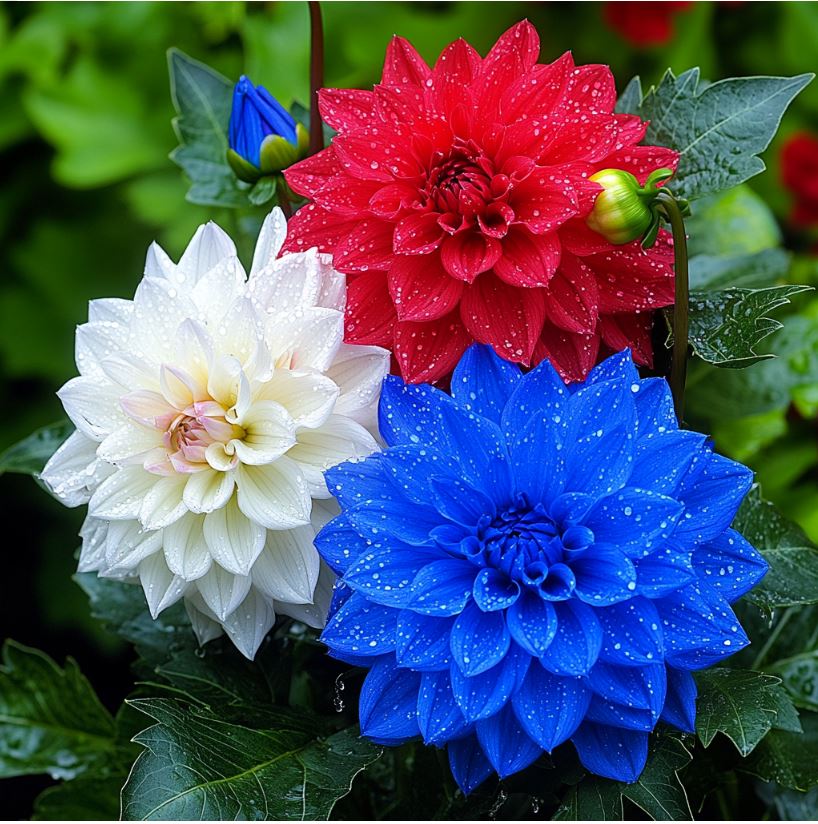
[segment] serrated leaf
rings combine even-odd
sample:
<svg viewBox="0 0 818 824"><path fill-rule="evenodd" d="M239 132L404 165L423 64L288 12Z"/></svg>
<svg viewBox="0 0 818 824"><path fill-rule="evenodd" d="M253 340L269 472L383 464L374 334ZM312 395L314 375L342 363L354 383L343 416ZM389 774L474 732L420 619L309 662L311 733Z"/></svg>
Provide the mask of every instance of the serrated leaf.
<svg viewBox="0 0 818 824"><path fill-rule="evenodd" d="M0 475L7 472L35 475L41 472L46 462L73 431L74 427L69 421L62 421L38 429L26 438L11 446L0 454Z"/></svg>
<svg viewBox="0 0 818 824"><path fill-rule="evenodd" d="M77 821L81 820L102 821L112 821L120 819L120 791L125 775L99 779L93 778L78 778L47 789L39 795L35 802L32 820L56 821Z"/></svg>
<svg viewBox="0 0 818 824"><path fill-rule="evenodd" d="M725 256L721 255L697 255L689 259L689 281L691 290L697 291L704 290L722 289L730 287L759 288L771 286L784 277L788 271L791 255L782 249L770 248L751 254Z"/></svg>
<svg viewBox="0 0 818 824"><path fill-rule="evenodd" d="M779 679L765 674L748 670L734 670L718 668L697 673L698 692L696 726L697 734L705 747L709 747L718 732L730 739L743 757L747 756L774 727L785 728L794 731L800 731L797 717Z"/></svg>
<svg viewBox="0 0 818 824"><path fill-rule="evenodd" d="M680 153L678 171L672 183L674 193L688 200L736 186L764 170L765 165L758 155L767 148L775 134L785 111L793 99L815 76L806 74L790 77L752 77L728 79L709 84L700 81L699 68L693 68L676 77L669 69L658 85L647 90L637 107L638 77L627 87L620 110L638 115L649 122L645 143L672 147Z"/></svg>
<svg viewBox="0 0 818 824"><path fill-rule="evenodd" d="M772 730L759 745L748 760L741 765L743 769L767 781L773 781L785 787L795 790L806 791L818 784L818 714L806 712L801 715L803 733L797 733L780 730Z"/></svg>
<svg viewBox="0 0 818 824"><path fill-rule="evenodd" d="M46 773L55 778L69 779L91 772L105 774L116 760L117 752L115 721L100 702L93 689L72 659L67 659L65 668L61 669L45 654L8 640L3 646L0 670L0 777Z"/></svg>
<svg viewBox="0 0 818 824"><path fill-rule="evenodd" d="M171 159L184 170L192 184L186 198L191 202L211 206L239 207L248 205L246 185L240 184L226 160L228 127L232 103L233 83L211 68L176 49L169 49L168 58L172 101L178 116L172 122L180 144L170 155Z"/></svg>
<svg viewBox="0 0 818 824"><path fill-rule="evenodd" d="M789 302L791 297L810 288L806 286L786 285L762 289L735 288L713 291L695 291L690 294L689 341L695 354L706 362L724 368L742 368L775 356L768 354L758 354L754 349L762 340L783 327L779 321L769 318L767 314ZM668 347L672 344L672 333L665 342Z"/></svg>
<svg viewBox="0 0 818 824"><path fill-rule="evenodd" d="M571 789L554 816L554 820L622 820L624 816L623 798L629 799L654 820L693 820L692 814L685 790L678 774L692 759L692 755L681 735L665 733L653 736L647 763L639 780L632 785L589 776Z"/></svg>
<svg viewBox="0 0 818 824"><path fill-rule="evenodd" d="M766 668L768 672L772 673L781 678L784 685L796 705L802 708L818 712L818 650L811 650L776 662Z"/></svg>
<svg viewBox="0 0 818 824"><path fill-rule="evenodd" d="M357 730L345 730L323 738L316 737L311 729L293 724L291 716L282 716L275 726L247 726L226 721L221 714L173 699L140 699L131 704L158 722L135 738L147 749L138 757L123 791L123 817L132 820L227 820L327 819L336 801L349 792L354 776L379 756L378 748L358 736Z"/></svg>
<svg viewBox="0 0 818 824"><path fill-rule="evenodd" d="M818 549L807 537L799 527L785 518L772 503L763 499L759 487L755 486L743 501L733 525L754 546L762 553L770 566L768 573L756 587L744 596L745 599L769 611L781 607L818 603Z"/></svg>

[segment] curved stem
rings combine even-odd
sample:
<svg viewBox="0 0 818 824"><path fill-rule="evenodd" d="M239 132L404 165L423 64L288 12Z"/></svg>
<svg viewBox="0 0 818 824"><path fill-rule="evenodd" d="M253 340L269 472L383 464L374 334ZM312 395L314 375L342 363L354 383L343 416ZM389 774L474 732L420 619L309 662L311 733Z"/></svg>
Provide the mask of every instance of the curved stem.
<svg viewBox="0 0 818 824"><path fill-rule="evenodd" d="M288 221L292 215L292 206L289 194L289 188L283 176L279 176L276 188L276 192L278 204L284 214L285 217Z"/></svg>
<svg viewBox="0 0 818 824"><path fill-rule="evenodd" d="M322 16L320 4L317 0L310 0L308 4L310 17L311 43L310 72L310 145L309 150L310 154L314 154L324 149L323 130L323 125L318 105L318 91L324 86L324 41Z"/></svg>
<svg viewBox="0 0 818 824"><path fill-rule="evenodd" d="M684 402L688 349L689 311L689 284L687 247L685 229L681 209L671 193L663 188L657 196L663 214L670 223L674 242L675 295L673 315L673 346L670 377L669 381L673 397L675 413L681 425L684 414Z"/></svg>

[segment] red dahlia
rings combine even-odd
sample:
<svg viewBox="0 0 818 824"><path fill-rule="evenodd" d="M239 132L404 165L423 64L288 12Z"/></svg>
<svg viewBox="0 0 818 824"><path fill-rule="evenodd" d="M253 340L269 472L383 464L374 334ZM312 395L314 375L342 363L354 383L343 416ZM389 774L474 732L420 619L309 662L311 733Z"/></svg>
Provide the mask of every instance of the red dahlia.
<svg viewBox="0 0 818 824"><path fill-rule="evenodd" d="M396 36L388 47L381 84L372 91L324 89L320 94L321 116L339 132L327 149L291 167L285 174L291 188L313 200L292 218L286 249L293 251L315 246L333 255L335 268L348 274L346 340L391 347L405 381L434 381L448 374L472 340L490 344L502 358L530 366L548 357L567 379L582 380L595 362L601 345L612 351L631 346L637 359L649 364L651 311L673 301L673 278L668 238L646 253L635 243L615 247L584 224L600 187L587 179L597 170L614 167L632 171L641 182L658 166L676 167L677 153L660 147L637 146L647 127L638 117L613 113L616 97L613 77L606 65L575 66L569 53L548 65L538 65L539 39L531 23L521 22L504 34L484 59L462 38L447 47L431 70L407 41Z"/></svg>
<svg viewBox="0 0 818 824"><path fill-rule="evenodd" d="M662 2L632 2L628 0L609 0L604 5L604 16L607 24L632 45L639 47L659 46L667 43L674 37L674 18L677 13L690 7L693 3L682 0L666 0Z"/></svg>
<svg viewBox="0 0 818 824"><path fill-rule="evenodd" d="M791 136L784 145L781 152L781 174L783 185L794 195L794 203L791 215L791 222L797 226L811 226L818 225L818 139L810 134L802 132Z"/></svg>

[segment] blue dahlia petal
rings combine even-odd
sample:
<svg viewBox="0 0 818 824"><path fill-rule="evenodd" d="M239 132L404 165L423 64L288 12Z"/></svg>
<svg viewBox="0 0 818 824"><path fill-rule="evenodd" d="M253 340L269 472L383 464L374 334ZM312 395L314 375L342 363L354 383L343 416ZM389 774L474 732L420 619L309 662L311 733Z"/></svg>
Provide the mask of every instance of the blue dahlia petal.
<svg viewBox="0 0 818 824"><path fill-rule="evenodd" d="M348 586L364 595L373 602L387 606L402 608L412 596L411 586L420 570L425 566L441 558L441 551L436 547L411 547L385 535L385 540L390 542L370 547L347 568L343 580Z"/></svg>
<svg viewBox="0 0 818 824"><path fill-rule="evenodd" d="M437 428L437 410L439 406L452 403L452 399L439 389L426 384L405 384L401 378L388 374L383 381L378 414L380 434L388 446L420 444L433 445L439 443L445 450L448 446L444 438L441 442Z"/></svg>
<svg viewBox="0 0 818 824"><path fill-rule="evenodd" d="M422 675L418 697L417 710L419 727L425 744L442 745L451 740L461 737L468 732L471 726L466 720L454 699L448 669L444 672L426 672Z"/></svg>
<svg viewBox="0 0 818 824"><path fill-rule="evenodd" d="M601 499L583 519L584 525L591 529L598 541L615 545L631 557L640 557L650 554L662 540L670 536L684 510L683 505L676 500L650 491L633 487L626 487L618 492Z"/></svg>
<svg viewBox="0 0 818 824"><path fill-rule="evenodd" d="M408 740L419 735L417 712L417 701L421 678L419 673L397 667L393 658L387 657L375 664L364 679L359 701L359 713L361 733L377 742L392 744Z"/></svg>
<svg viewBox="0 0 818 824"><path fill-rule="evenodd" d="M326 470L325 479L329 490L338 502L342 509L348 509L366 500L396 498L396 492L385 467L384 454L374 454L362 461L348 461Z"/></svg>
<svg viewBox="0 0 818 824"><path fill-rule="evenodd" d="M424 566L417 574L411 586L409 598L406 603L406 607L416 612L428 615L447 616L460 614L470 599L478 569L467 560L448 557L435 561Z"/></svg>
<svg viewBox="0 0 818 824"><path fill-rule="evenodd" d="M362 554L373 549L373 543L362 536L352 524L348 513L344 512L327 523L316 536L314 544L319 554L336 573L341 573L345 570Z"/></svg>
<svg viewBox="0 0 818 824"><path fill-rule="evenodd" d="M697 688L695 680L690 672L672 667L667 665L667 693L661 719L685 732L695 733L695 724Z"/></svg>
<svg viewBox="0 0 818 824"><path fill-rule="evenodd" d="M647 436L639 439L636 446L631 484L663 494L672 496L687 471L696 457L701 451L706 439L704 435L686 430L674 430L659 434L651 433Z"/></svg>
<svg viewBox="0 0 818 824"><path fill-rule="evenodd" d="M450 671L451 685L457 703L467 720L472 722L489 717L499 711L511 698L521 686L532 661L529 655L512 644L509 651L500 663L488 670L474 677L464 675L458 665L452 664Z"/></svg>
<svg viewBox="0 0 818 824"><path fill-rule="evenodd" d="M734 601L748 591L763 578L769 568L767 561L741 534L732 529L728 529L710 542L695 549L693 553L693 566L701 580L708 584L730 602Z"/></svg>
<svg viewBox="0 0 818 824"><path fill-rule="evenodd" d="M457 462L453 456L437 448L424 445L410 444L392 447L382 455L384 460L384 473L390 477L395 488L408 500L421 504L429 504L433 498L432 479L444 477L453 481L459 478L460 472Z"/></svg>
<svg viewBox="0 0 818 824"><path fill-rule="evenodd" d="M506 613L507 625L513 639L526 651L531 655L538 657L542 655L555 637L558 626L557 615L554 605L526 591Z"/></svg>
<svg viewBox="0 0 818 824"><path fill-rule="evenodd" d="M505 609L513 605L519 597L521 590L519 585L516 581L512 580L504 573L492 568L487 568L480 571L474 581L473 596L476 603L485 613Z"/></svg>
<svg viewBox="0 0 818 824"><path fill-rule="evenodd" d="M503 412L500 425L505 437L509 442L519 433L523 431L532 415L537 413L546 418L550 418L554 425L564 429L566 425L564 411L569 395L564 383L549 361L545 360L519 380Z"/></svg>
<svg viewBox="0 0 818 824"><path fill-rule="evenodd" d="M492 766L486 757L475 735L473 734L449 743L447 748L451 770L456 782L463 793L468 795L492 773Z"/></svg>
<svg viewBox="0 0 818 824"><path fill-rule="evenodd" d="M692 539L699 543L714 539L729 527L742 501L752 485L753 473L749 468L708 450L701 453L681 483L674 496L685 505L685 511L675 530L675 535L680 538Z"/></svg>
<svg viewBox="0 0 818 824"><path fill-rule="evenodd" d="M438 476L430 478L430 484L432 496L428 501L445 517L459 524L471 527L475 526L481 517L486 516L493 519L496 513L496 508L492 500L479 490L461 480Z"/></svg>
<svg viewBox="0 0 818 824"><path fill-rule="evenodd" d="M420 671L429 671L448 670L451 662L450 635L454 622L454 618L435 617L419 614L410 610L403 610L398 614L395 655L398 665Z"/></svg>
<svg viewBox="0 0 818 824"><path fill-rule="evenodd" d="M360 504L346 512L347 518L361 536L376 543L385 533L410 545L419 546L433 543L429 532L440 524L440 514L430 507L404 501L374 500Z"/></svg>
<svg viewBox="0 0 818 824"><path fill-rule="evenodd" d="M613 780L634 783L642 773L647 759L648 745L648 733L617 728L585 721L574 734L571 739L577 750L581 763L591 772Z"/></svg>
<svg viewBox="0 0 818 824"><path fill-rule="evenodd" d="M510 643L510 636L503 614L495 612L484 612L473 602L469 602L457 618L451 634L451 648L455 662L465 675L473 676L486 671L501 661L508 651Z"/></svg>
<svg viewBox="0 0 818 824"><path fill-rule="evenodd" d="M679 429L675 414L672 395L667 381L662 378L649 378L640 381L638 391L634 396L637 412L640 437L649 432L656 432L673 431Z"/></svg>
<svg viewBox="0 0 818 824"><path fill-rule="evenodd" d="M482 749L497 773L502 778L517 772L532 764L542 753L542 748L531 739L520 723L510 705L506 705L502 710L492 717L476 722L476 733Z"/></svg>
<svg viewBox="0 0 818 824"><path fill-rule="evenodd" d="M567 477L566 488L595 495L605 494L622 487L630 477L633 460L633 434L636 423L636 411L630 386L613 381L608 381L583 387L571 397L565 410L569 422L564 438Z"/></svg>
<svg viewBox="0 0 818 824"><path fill-rule="evenodd" d="M594 694L588 707L587 716L588 721L623 729L647 732L651 732L655 726L659 715L654 715L650 710L614 703Z"/></svg>
<svg viewBox="0 0 818 824"><path fill-rule="evenodd" d="M660 617L653 602L643 597L637 596L628 601L594 610L602 628L603 638L600 660L608 663L629 666L642 665L660 662L665 651L665 645Z"/></svg>
<svg viewBox="0 0 818 824"><path fill-rule="evenodd" d="M557 621L557 630L552 641L540 658L540 662L545 669L555 674L573 676L586 674L598 659L601 650L603 639L602 628L596 616L597 611L579 601L572 600L554 604Z"/></svg>
<svg viewBox="0 0 818 824"><path fill-rule="evenodd" d="M638 391L640 383L640 378L632 358L631 350L627 348L622 351L610 356L592 369L582 383L569 386L569 390L575 391L583 386L587 386L607 381L616 381L629 386L634 393Z"/></svg>
<svg viewBox="0 0 818 824"><path fill-rule="evenodd" d="M464 407L493 421L499 423L504 408L520 377L520 367L499 357L489 345L473 344L464 353L454 371L451 381L451 395Z"/></svg>
<svg viewBox="0 0 818 824"><path fill-rule="evenodd" d="M537 666L531 666L521 688L513 697L512 704L517 718L528 735L541 747L549 752L571 736L584 718L592 694L581 677L558 677Z"/></svg>
<svg viewBox="0 0 818 824"><path fill-rule="evenodd" d="M665 664L655 664L642 667L625 667L608 665L599 661L589 675L588 681L595 694L588 710L588 720L621 728L650 731L655 727L663 707L667 690Z"/></svg>
<svg viewBox="0 0 818 824"><path fill-rule="evenodd" d="M398 614L396 610L373 603L358 593L354 593L330 618L321 635L322 642L332 649L343 654L352 654L358 656L379 656L393 651L395 647L395 635Z"/></svg>
<svg viewBox="0 0 818 824"><path fill-rule="evenodd" d="M533 414L522 428L512 437L508 438L512 469L516 490L525 494L530 503L549 503L562 493L565 487L566 473L559 431L547 413L538 411Z"/></svg>
<svg viewBox="0 0 818 824"><path fill-rule="evenodd" d="M570 565L576 579L576 594L578 598L588 604L596 606L606 606L631 598L636 588L636 573L633 563L616 547L606 544L596 544L583 551L579 556L571 561Z"/></svg>
<svg viewBox="0 0 818 824"><path fill-rule="evenodd" d="M691 583L696 579L691 560L692 551L679 549L670 541L666 545L643 558L637 559L634 563L637 575L636 593L652 599L660 598Z"/></svg>
<svg viewBox="0 0 818 824"><path fill-rule="evenodd" d="M710 666L742 649L749 641L737 618L726 600L715 590L704 583L698 582L654 602L658 611L664 631L667 662L671 665L685 670L697 670Z"/></svg>

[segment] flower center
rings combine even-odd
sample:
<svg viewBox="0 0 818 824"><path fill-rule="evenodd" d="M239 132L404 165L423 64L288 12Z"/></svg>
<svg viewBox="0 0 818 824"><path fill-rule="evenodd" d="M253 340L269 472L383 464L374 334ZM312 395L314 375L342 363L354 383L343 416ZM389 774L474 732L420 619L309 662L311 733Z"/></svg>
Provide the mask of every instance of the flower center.
<svg viewBox="0 0 818 824"><path fill-rule="evenodd" d="M238 461L231 441L244 439L245 433L241 427L228 421L224 407L215 400L197 401L184 410L171 421L163 435L163 442L168 454L168 458L177 472L191 473L207 467L208 448L212 457L214 449L223 454L226 463L235 465Z"/></svg>

